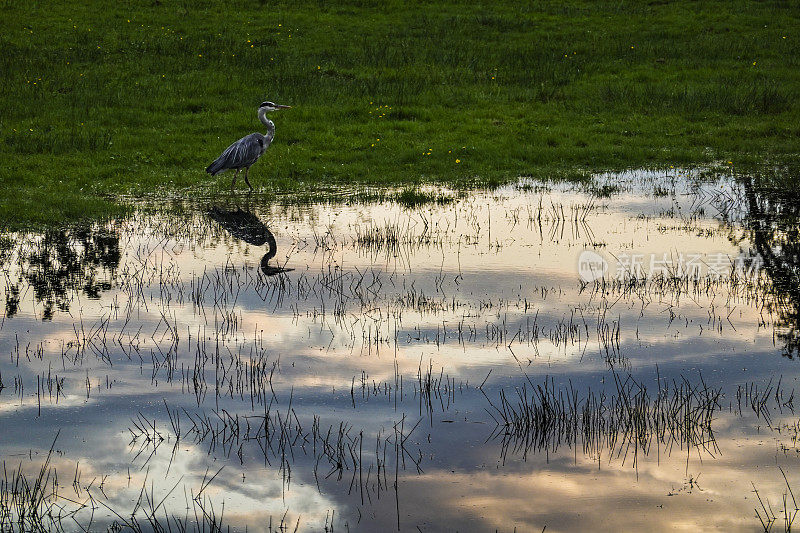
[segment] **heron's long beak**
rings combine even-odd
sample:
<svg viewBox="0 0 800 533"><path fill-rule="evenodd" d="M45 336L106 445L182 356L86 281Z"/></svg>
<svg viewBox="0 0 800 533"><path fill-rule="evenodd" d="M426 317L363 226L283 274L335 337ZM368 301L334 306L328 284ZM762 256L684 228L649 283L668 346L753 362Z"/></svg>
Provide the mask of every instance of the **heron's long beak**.
<svg viewBox="0 0 800 533"><path fill-rule="evenodd" d="M287 109L292 107L293 106L286 105L282 105L276 104L275 107L279 109Z"/></svg>

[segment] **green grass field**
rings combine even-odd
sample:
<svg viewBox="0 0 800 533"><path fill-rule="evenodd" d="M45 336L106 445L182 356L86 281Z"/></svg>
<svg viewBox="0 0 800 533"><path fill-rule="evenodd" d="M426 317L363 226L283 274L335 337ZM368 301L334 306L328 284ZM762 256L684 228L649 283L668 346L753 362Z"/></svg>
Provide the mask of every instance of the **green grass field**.
<svg viewBox="0 0 800 533"><path fill-rule="evenodd" d="M797 163L800 152L800 32L800 6L790 1L580 1L425 3L393 2L293 2L152 0L108 2L0 0L3 31L0 35L0 226L15 227L115 212L120 194L180 197L225 193L232 177L227 173L211 178L203 170L233 140L264 127L256 120L256 106L266 98L295 108L271 115L277 126L276 141L251 171L251 182L263 191L315 194L334 184L407 185L422 182L495 183L522 175L543 177L568 176L605 169L678 165L733 165L744 168Z"/></svg>

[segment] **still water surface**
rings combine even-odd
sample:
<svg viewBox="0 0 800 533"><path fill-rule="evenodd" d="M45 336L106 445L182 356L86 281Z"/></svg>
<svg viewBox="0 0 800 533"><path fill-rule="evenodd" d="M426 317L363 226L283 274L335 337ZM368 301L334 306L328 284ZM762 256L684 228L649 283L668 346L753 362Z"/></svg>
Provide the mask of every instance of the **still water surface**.
<svg viewBox="0 0 800 533"><path fill-rule="evenodd" d="M734 175L705 179L689 173L632 172L598 177L592 188L519 183L499 190L455 195L449 201L412 206L389 202L341 202L288 207L245 198L133 214L124 220L34 234L5 234L1 239L3 319L0 323L0 447L8 483L21 471L31 485L45 464L44 506L62 517L41 519L51 529L103 531L125 525L146 530L230 528L234 530L542 530L763 530L761 521L781 530L797 511L789 488L800 489L800 422L793 409L798 373L798 208L787 193ZM4 503L0 524L15 521L13 506ZM2 502L14 501L6 484Z"/></svg>

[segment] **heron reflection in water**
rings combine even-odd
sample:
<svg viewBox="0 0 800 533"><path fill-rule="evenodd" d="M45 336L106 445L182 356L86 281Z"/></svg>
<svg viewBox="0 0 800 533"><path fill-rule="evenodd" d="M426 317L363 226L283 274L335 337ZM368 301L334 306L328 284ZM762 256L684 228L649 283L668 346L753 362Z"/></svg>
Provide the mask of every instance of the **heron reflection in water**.
<svg viewBox="0 0 800 533"><path fill-rule="evenodd" d="M261 259L260 266L261 271L267 276L274 276L295 269L270 265L269 261L276 255L277 249L275 237L266 225L255 214L238 208L232 211L226 210L219 207L213 206L208 210L208 216L217 222L234 237L254 246L268 246L267 251Z"/></svg>

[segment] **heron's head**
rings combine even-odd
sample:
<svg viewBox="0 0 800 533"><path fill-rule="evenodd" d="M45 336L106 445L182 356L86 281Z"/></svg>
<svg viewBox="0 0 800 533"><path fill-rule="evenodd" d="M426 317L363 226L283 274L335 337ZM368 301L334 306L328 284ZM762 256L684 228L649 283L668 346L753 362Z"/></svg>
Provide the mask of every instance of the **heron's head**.
<svg viewBox="0 0 800 533"><path fill-rule="evenodd" d="M276 104L270 101L265 101L260 104L259 109L261 111L269 112L276 111L282 109L287 109L292 106Z"/></svg>

